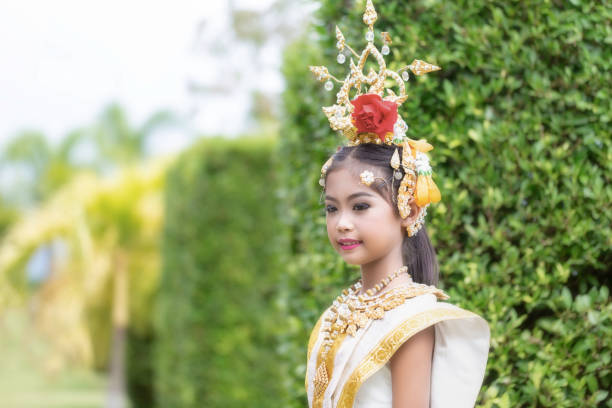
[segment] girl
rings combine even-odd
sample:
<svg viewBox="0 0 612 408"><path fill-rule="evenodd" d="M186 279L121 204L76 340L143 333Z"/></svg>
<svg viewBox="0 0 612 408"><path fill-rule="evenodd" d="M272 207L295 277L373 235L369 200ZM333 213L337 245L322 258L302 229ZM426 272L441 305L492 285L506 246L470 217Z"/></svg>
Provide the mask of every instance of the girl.
<svg viewBox="0 0 612 408"><path fill-rule="evenodd" d="M484 375L489 345L489 329L487 323L478 315L445 302L448 296L434 286L438 278L438 267L435 254L424 226L414 233L415 226L426 211L410 199L409 216L402 218L398 209L397 186L389 163L396 148L382 144L365 143L341 148L330 160L323 171L327 232L331 244L347 263L361 266L361 280L349 288L324 312L313 330L309 341L306 384L310 407L421 408L473 407Z"/></svg>
<svg viewBox="0 0 612 408"><path fill-rule="evenodd" d="M461 408L474 406L485 373L490 334L487 322L476 314L446 302L448 295L436 287L438 276L437 259L424 226L427 206L440 200L440 193L433 180L427 152L434 147L422 139L417 141L406 137L407 126L398 113L398 108L407 98L403 81L408 79L408 70L417 75L439 70L437 66L418 60L394 73L386 67L383 56L389 53L390 36L386 32L381 33L384 44L380 53L375 46L373 25L377 18L372 2L368 0L363 20L369 27L365 37L369 43L360 56L347 45L341 31L336 27L338 62L342 64L348 51L359 58L357 64L351 59L351 72L343 82L331 75L326 67L309 67L318 79L325 82L325 89L333 90L333 80L342 84L336 104L323 108L333 130L340 131L350 142L340 149L322 166L320 183L324 188L327 230L331 245L348 264L361 266L361 279L343 292L320 317L311 334L307 354L306 385L309 408L357 407L364 408ZM363 74L366 59L371 55L378 61L379 70ZM384 88L389 79L395 79L399 93ZM355 99L349 101L349 92L353 87L357 90ZM363 85L368 85L367 92L362 95Z"/></svg>

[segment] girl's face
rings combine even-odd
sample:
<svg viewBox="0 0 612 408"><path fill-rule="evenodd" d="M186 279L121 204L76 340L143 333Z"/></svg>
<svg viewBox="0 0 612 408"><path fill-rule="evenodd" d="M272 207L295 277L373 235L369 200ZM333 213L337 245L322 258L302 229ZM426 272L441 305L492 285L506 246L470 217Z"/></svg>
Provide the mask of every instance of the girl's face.
<svg viewBox="0 0 612 408"><path fill-rule="evenodd" d="M372 188L361 183L360 178L347 169L340 168L328 174L326 180L325 201L326 219L328 236L332 245L348 264L362 265L381 260L391 254L401 253L401 248L403 237L403 220L394 211L391 205ZM342 242L343 240L358 241L358 243ZM368 169L378 176L375 168ZM365 170L365 165L360 171Z"/></svg>

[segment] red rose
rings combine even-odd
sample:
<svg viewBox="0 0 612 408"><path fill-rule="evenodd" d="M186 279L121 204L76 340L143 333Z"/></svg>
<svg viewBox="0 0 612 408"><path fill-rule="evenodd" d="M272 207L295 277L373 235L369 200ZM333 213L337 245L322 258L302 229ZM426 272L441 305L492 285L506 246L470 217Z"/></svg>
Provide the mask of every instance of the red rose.
<svg viewBox="0 0 612 408"><path fill-rule="evenodd" d="M398 116L396 103L389 101L385 101L377 94L364 94L351 101L355 109L352 114L353 122L356 127L358 133L374 133L378 135L382 142L384 142L386 134L393 131L393 128Z"/></svg>

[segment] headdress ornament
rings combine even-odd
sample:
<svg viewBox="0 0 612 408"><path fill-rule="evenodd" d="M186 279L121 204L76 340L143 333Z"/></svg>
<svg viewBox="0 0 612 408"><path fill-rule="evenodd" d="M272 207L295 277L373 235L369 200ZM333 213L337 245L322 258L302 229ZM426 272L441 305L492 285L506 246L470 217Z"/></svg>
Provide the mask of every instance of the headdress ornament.
<svg viewBox="0 0 612 408"><path fill-rule="evenodd" d="M373 25L378 17L371 0L367 0L363 21L368 27L365 37L367 45L361 54L356 53L347 43L340 29L336 26L337 47L339 51L337 62L343 64L347 54L357 57L357 64L350 58L350 72L343 81L333 76L325 66L309 66L311 71L319 81L325 82L324 88L330 92L333 88L332 80L341 84L336 103L322 109L328 119L332 129L338 131L348 139L348 147L366 143L394 145L403 147L401 161L397 147L389 164L394 170L394 179L401 179L397 203L401 217L406 218L410 213L410 204L413 200L422 210L415 223L407 228L408 235L413 236L423 226L427 205L440 201L440 192L432 178L432 172L426 152L432 150L433 146L424 139L414 140L406 136L408 126L398 113L398 107L408 99L404 82L409 80L409 70L415 75L422 75L442 68L416 59L409 65L394 71L387 68L383 55L388 55L390 51L391 38L388 32L381 32L383 45L380 52L374 44L374 32ZM365 76L363 70L367 59L371 54L376 60L379 67L378 73L371 68ZM326 161L321 170L320 184L324 187L326 174L333 161L333 156ZM368 186L375 180L371 171L365 170L361 175L361 181ZM386 87L387 77L395 80L399 94ZM349 100L349 92L354 88L357 94L353 100ZM400 165L404 172L403 177L400 171Z"/></svg>

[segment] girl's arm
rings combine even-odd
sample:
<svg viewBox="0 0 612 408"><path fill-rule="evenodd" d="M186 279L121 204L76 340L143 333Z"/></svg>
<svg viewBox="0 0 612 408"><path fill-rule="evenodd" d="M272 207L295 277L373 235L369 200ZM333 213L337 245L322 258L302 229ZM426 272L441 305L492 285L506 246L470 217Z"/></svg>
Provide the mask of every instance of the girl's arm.
<svg viewBox="0 0 612 408"><path fill-rule="evenodd" d="M435 336L434 326L429 326L411 337L398 349L390 359L390 363L392 382L392 404L393 408L428 408L430 404L430 391L431 369Z"/></svg>

